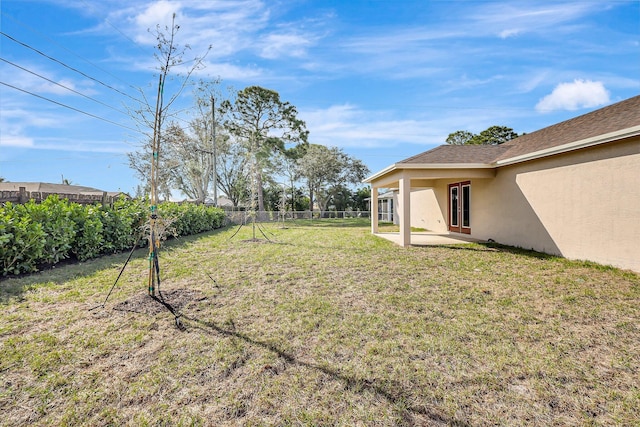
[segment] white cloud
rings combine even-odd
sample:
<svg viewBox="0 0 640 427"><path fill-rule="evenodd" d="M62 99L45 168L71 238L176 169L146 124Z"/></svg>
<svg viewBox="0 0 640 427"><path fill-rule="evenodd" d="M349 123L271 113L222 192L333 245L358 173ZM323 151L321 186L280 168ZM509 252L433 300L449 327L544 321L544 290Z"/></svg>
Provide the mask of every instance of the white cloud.
<svg viewBox="0 0 640 427"><path fill-rule="evenodd" d="M600 10L603 6L596 2L554 3L539 2L535 4L495 2L480 8L472 18L471 22L475 24L471 29L486 29L497 34L501 39L525 33L550 33L570 31L578 20L595 11Z"/></svg>
<svg viewBox="0 0 640 427"><path fill-rule="evenodd" d="M0 137L0 146L5 147L17 147L26 148L33 147L34 143L33 139L31 138L19 135L7 135L3 133Z"/></svg>
<svg viewBox="0 0 640 427"><path fill-rule="evenodd" d="M499 33L499 37L503 39L516 36L522 32L520 29L508 29L504 30Z"/></svg>
<svg viewBox="0 0 640 427"><path fill-rule="evenodd" d="M423 124L415 120L394 120L387 117L384 113L361 110L351 105L334 105L324 109L309 111L301 111L300 116L305 122L311 134L311 142L328 146L349 147L371 147L394 146L401 142L422 144L428 141Z"/></svg>
<svg viewBox="0 0 640 427"><path fill-rule="evenodd" d="M549 112L559 110L576 110L580 108L588 108L600 106L610 102L610 96L603 83L588 80L577 79L570 83L559 83L550 94L541 99L535 107L538 112Z"/></svg>
<svg viewBox="0 0 640 427"><path fill-rule="evenodd" d="M520 93L529 93L536 89L541 84L547 79L550 74L548 70L545 69L541 70L534 70L526 75L522 76L520 82L517 86L517 91Z"/></svg>
<svg viewBox="0 0 640 427"><path fill-rule="evenodd" d="M297 57L301 57L305 55L306 49L311 43L306 37L295 34L271 34L266 37L261 52L261 56L268 59L273 59L285 56Z"/></svg>
<svg viewBox="0 0 640 427"><path fill-rule="evenodd" d="M178 14L181 6L179 2L169 2L165 0L161 0L150 5L142 12L135 16L135 21L138 27L142 28L155 29L157 24L162 28L171 27L172 18L173 14ZM138 42L149 41L149 35L138 34Z"/></svg>

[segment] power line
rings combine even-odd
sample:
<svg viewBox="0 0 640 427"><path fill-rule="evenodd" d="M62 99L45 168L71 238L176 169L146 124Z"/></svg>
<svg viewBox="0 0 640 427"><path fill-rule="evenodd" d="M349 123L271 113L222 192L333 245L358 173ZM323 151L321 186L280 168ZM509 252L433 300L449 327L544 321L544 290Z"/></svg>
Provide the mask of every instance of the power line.
<svg viewBox="0 0 640 427"><path fill-rule="evenodd" d="M132 128L110 120L93 114L76 108L45 97L23 89L17 87L7 83L0 81L0 84L9 87L13 89L33 96L38 98L69 109L103 121L126 129L131 130L138 133L143 133L140 130Z"/></svg>
<svg viewBox="0 0 640 427"><path fill-rule="evenodd" d="M48 78L37 73L27 69L12 62L0 57L0 61L2 61L22 70L45 80L51 83L70 91L90 100L100 104L120 113L128 116L128 113L118 109L101 101L84 94L76 90L54 81Z"/></svg>
<svg viewBox="0 0 640 427"><path fill-rule="evenodd" d="M119 77L82 56L66 47L50 37L18 20L14 17L8 14L3 11L0 11L2 15L10 19L24 28L45 38L54 44L86 62L101 71L107 74L134 89L137 89L129 83L123 80ZM118 30L123 36L127 38L124 34ZM90 6L86 2L82 2L88 6ZM106 20L112 27L113 25ZM141 50L140 46L138 46Z"/></svg>
<svg viewBox="0 0 640 427"><path fill-rule="evenodd" d="M77 73L110 89L135 101L144 104L144 102L137 99L97 79L88 75L81 71L68 65L57 59L50 56L31 46L26 43L22 42L7 34L1 31L0 30L0 34L20 45L29 49L43 56L48 59L57 63Z"/></svg>

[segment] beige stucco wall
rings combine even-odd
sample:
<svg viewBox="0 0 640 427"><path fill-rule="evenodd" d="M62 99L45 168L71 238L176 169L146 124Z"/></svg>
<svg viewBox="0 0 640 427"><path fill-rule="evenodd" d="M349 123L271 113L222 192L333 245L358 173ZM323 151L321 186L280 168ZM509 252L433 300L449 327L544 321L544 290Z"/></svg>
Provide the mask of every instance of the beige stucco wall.
<svg viewBox="0 0 640 427"><path fill-rule="evenodd" d="M472 236L481 239L493 239L498 242L562 256L572 259L584 259L640 272L640 138L630 142L613 144L516 165L499 168L493 180L472 180Z"/></svg>
<svg viewBox="0 0 640 427"><path fill-rule="evenodd" d="M439 232L447 232L446 214L446 210L443 212L440 206L438 196L440 193L437 188L431 188L415 190L411 191L411 226L416 227L423 228L430 231ZM446 198L442 204L446 208Z"/></svg>

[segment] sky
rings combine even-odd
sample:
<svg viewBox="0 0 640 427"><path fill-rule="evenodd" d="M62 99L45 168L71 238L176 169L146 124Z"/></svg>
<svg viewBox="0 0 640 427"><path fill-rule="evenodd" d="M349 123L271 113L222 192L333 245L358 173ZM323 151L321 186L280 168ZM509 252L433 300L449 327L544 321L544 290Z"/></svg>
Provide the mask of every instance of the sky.
<svg viewBox="0 0 640 427"><path fill-rule="evenodd" d="M366 164L372 174L392 164L445 143L448 134L463 129L477 134L492 125L508 126L518 133L531 132L640 94L640 0L523 1L445 0L135 0L0 0L0 177L7 181L63 182L134 194L141 180L128 165L127 152L138 151L146 137L129 113L142 97L155 106L158 76L153 29L170 25L173 13L180 28L176 40L188 60L207 55L189 81L221 79L221 86L239 90L255 84L278 92L282 101L295 105L309 132L309 142L339 148ZM186 88L172 106L177 117L193 104L192 89Z"/></svg>

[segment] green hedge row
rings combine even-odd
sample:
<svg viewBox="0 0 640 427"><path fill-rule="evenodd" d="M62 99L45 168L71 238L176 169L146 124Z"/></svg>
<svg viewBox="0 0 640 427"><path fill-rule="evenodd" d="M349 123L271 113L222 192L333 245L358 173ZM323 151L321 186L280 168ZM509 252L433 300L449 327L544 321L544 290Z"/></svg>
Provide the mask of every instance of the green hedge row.
<svg viewBox="0 0 640 427"><path fill-rule="evenodd" d="M66 258L75 258L82 261L105 254L120 252L130 248L138 241L140 246L147 245L147 236L143 232L148 223L150 211L149 205L143 201L120 199L114 203L113 207L105 207L98 205L81 205L52 195L40 204L31 201L25 204L13 204L8 202L0 207L0 270L2 275L28 273L37 271L39 266L52 265ZM189 204L162 203L158 207L158 215L170 224L166 232L166 237L195 234L222 227L224 219L224 211L218 208Z"/></svg>

